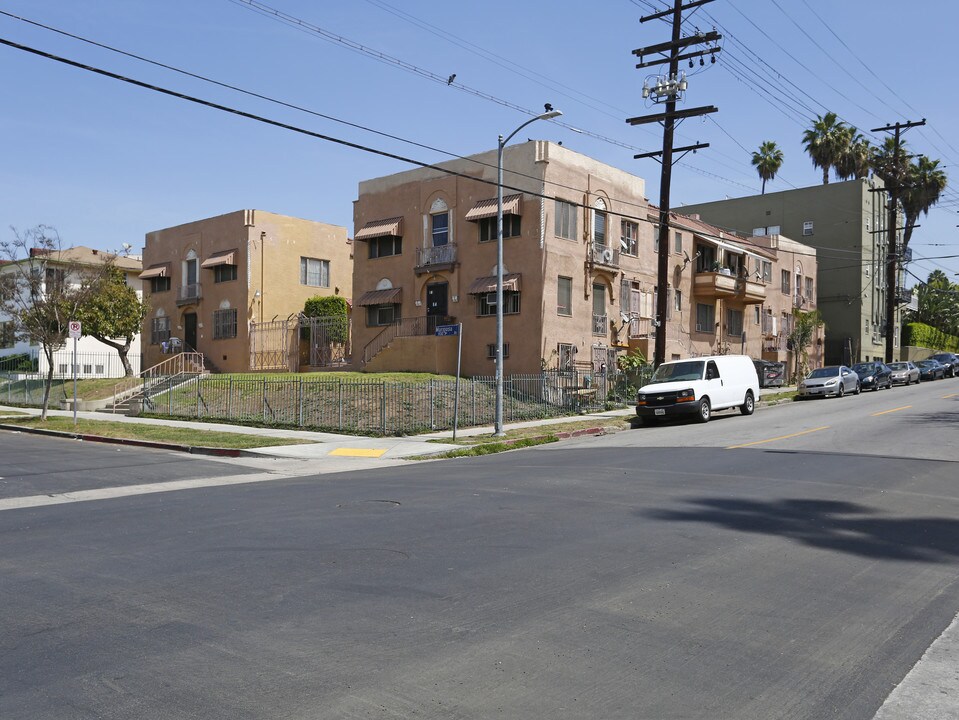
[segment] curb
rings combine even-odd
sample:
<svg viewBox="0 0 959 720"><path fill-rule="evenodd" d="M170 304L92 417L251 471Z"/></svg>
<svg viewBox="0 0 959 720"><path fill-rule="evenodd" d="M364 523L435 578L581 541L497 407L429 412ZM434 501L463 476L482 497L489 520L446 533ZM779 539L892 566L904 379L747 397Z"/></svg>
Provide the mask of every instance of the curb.
<svg viewBox="0 0 959 720"><path fill-rule="evenodd" d="M216 448L201 447L160 442L107 437L80 433L75 433L18 426L14 425L0 424L0 430L50 436L89 442L95 442L177 451L190 454L223 457L237 457L256 456L248 451L238 449Z"/></svg>

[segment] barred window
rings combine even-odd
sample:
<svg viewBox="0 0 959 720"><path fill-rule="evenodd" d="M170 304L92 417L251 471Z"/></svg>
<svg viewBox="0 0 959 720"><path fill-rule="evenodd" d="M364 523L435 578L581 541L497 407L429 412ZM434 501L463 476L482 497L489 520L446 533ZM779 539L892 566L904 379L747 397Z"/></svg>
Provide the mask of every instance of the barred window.
<svg viewBox="0 0 959 720"><path fill-rule="evenodd" d="M232 264L222 264L214 267L214 279L215 283L218 283L236 280L238 276L237 271L237 266Z"/></svg>
<svg viewBox="0 0 959 720"><path fill-rule="evenodd" d="M214 339L220 339L235 338L237 334L237 311L234 307L233 309L215 310L213 314L214 332Z"/></svg>
<svg viewBox="0 0 959 720"><path fill-rule="evenodd" d="M495 217L480 219L478 224L479 238L479 242L487 242L497 240L497 218ZM510 213L503 215L503 238L518 237L521 233L521 216Z"/></svg>
<svg viewBox="0 0 959 720"><path fill-rule="evenodd" d="M495 360L496 354L496 344L487 344L487 358ZM503 344L503 355L504 359L510 357L509 348L509 343L505 342Z"/></svg>
<svg viewBox="0 0 959 720"><path fill-rule="evenodd" d="M496 315L496 293L492 292L478 295L477 308L477 314L480 316L491 316ZM518 314L520 311L520 292L516 291L503 291L503 314Z"/></svg>
<svg viewBox="0 0 959 720"><path fill-rule="evenodd" d="M330 264L328 260L317 259L306 257L301 257L300 284L315 287L330 287L330 281L329 274L330 272Z"/></svg>
<svg viewBox="0 0 959 720"><path fill-rule="evenodd" d="M158 277L150 278L150 293L159 293L169 291L171 288L171 278L163 276L164 277Z"/></svg>
<svg viewBox="0 0 959 720"><path fill-rule="evenodd" d="M400 316L400 304L382 304L367 306L367 326L372 327L386 326L394 323Z"/></svg>
<svg viewBox="0 0 959 720"><path fill-rule="evenodd" d="M151 344L159 344L170 339L170 317L158 317L151 320Z"/></svg>

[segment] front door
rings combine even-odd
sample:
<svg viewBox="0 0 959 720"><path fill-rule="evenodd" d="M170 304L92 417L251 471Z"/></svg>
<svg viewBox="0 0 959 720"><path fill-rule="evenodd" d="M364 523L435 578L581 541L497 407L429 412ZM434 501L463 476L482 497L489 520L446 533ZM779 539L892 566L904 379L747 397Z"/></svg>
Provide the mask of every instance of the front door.
<svg viewBox="0 0 959 720"><path fill-rule="evenodd" d="M183 349L189 351L195 351L197 346L197 313L185 313L183 318L184 322L184 342L187 347Z"/></svg>
<svg viewBox="0 0 959 720"><path fill-rule="evenodd" d="M426 296L428 327L431 334L435 329L436 325L443 323L448 314L448 282L429 283L426 288Z"/></svg>

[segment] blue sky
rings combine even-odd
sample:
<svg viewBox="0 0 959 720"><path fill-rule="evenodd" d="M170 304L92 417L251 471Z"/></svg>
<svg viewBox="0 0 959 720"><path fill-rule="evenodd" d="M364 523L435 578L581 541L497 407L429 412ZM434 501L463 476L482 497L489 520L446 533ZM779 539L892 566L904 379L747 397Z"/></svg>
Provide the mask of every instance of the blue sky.
<svg viewBox="0 0 959 720"><path fill-rule="evenodd" d="M403 0L263 0L0 0L1 11L312 111L306 113L166 70L0 14L0 38L343 140L430 163L495 148L497 134L510 132L546 102L565 111L560 124L539 122L522 131L522 138L549 139L645 178L650 199L658 200L659 166L654 160L633 160L633 154L661 147L659 126L629 127L624 118L653 112L640 97L643 81L654 69L636 70L632 49L669 39L665 22L638 22L663 0L609 0L605 3ZM65 243L117 250L124 242L141 249L147 231L250 207L351 227L358 181L408 169L409 165L179 100L0 45L0 81L4 90L0 129L0 233L44 223L57 227ZM832 110L864 132L891 122L926 118L928 125L905 135L912 151L938 158L957 184L914 233L914 257L910 270L924 279L935 268L959 273L959 243L959 137L956 133L956 97L949 78L959 5L943 0L921 2L908 18L894 0L718 0L687 14L689 28L716 29L725 36L716 63L690 69L686 106L717 105L719 113L681 125L677 143L710 142L712 147L685 158L673 173L672 205L759 193L760 183L749 157L763 140L775 140L786 154L783 168L767 192L822 182L801 146L801 135L816 115ZM324 115L421 144L417 146L320 117Z"/></svg>

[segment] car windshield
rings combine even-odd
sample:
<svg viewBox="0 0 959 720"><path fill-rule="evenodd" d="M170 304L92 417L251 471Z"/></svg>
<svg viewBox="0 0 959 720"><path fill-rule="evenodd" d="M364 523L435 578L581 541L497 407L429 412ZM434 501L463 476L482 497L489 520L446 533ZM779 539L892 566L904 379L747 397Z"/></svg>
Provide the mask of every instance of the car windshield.
<svg viewBox="0 0 959 720"><path fill-rule="evenodd" d="M876 369L874 363L862 363L860 364L854 365L852 369L859 374L867 373L865 374L874 373Z"/></svg>
<svg viewBox="0 0 959 720"><path fill-rule="evenodd" d="M937 363L934 361L927 360L923 360L916 363L919 367L934 367Z"/></svg>
<svg viewBox="0 0 959 720"><path fill-rule="evenodd" d="M648 384L672 382L690 381L702 379L705 364L704 361L685 361L665 364L661 365L655 372Z"/></svg>
<svg viewBox="0 0 959 720"><path fill-rule="evenodd" d="M888 367L893 370L899 371L908 369L907 364L902 362L895 363L891 363Z"/></svg>
<svg viewBox="0 0 959 720"><path fill-rule="evenodd" d="M839 367L824 367L822 368L816 369L811 372L808 377L811 378L821 378L839 376Z"/></svg>

